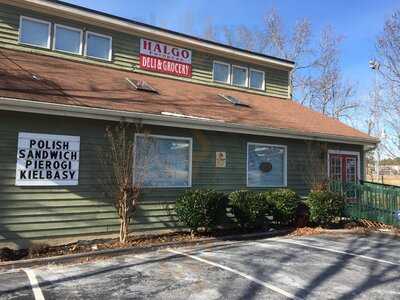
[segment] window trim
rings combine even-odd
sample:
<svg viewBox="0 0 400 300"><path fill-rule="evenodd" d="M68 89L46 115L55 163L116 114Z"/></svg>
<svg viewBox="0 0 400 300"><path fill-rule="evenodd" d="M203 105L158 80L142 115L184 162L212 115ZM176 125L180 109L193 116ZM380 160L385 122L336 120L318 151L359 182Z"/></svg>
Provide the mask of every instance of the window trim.
<svg viewBox="0 0 400 300"><path fill-rule="evenodd" d="M52 23L48 21L43 20L25 16L23 15L20 16L18 35L18 43L23 45L27 45L44 49L50 49L51 47L51 31ZM47 42L47 46L42 46L29 43L21 41L22 35L22 23L24 19L39 23L45 24L48 25L48 31Z"/></svg>
<svg viewBox="0 0 400 300"><path fill-rule="evenodd" d="M247 187L258 188L286 188L287 186L287 147L286 145L274 144L258 143L254 142L247 142L247 149L246 170L246 185ZM284 148L284 158L283 165L284 163L283 170L283 184L281 185L250 185L249 182L249 146L251 145L262 146L277 147Z"/></svg>
<svg viewBox="0 0 400 300"><path fill-rule="evenodd" d="M134 139L134 145L138 145L137 144L137 137L145 136L148 137L152 137L158 139L180 140L184 140L189 141L189 156L188 185L186 186L147 186L143 185L143 188L160 188L158 189L169 188L171 189L176 188L191 188L192 186L192 167L193 145L193 139L192 137L188 137L174 136L166 135L150 134L136 133ZM136 170L136 155L135 150L136 152L136 146L134 148L133 158L134 170ZM133 177L133 182L135 182L135 173Z"/></svg>
<svg viewBox="0 0 400 300"><path fill-rule="evenodd" d="M82 55L83 45L83 30L79 28L69 26L61 24L56 23L54 24L53 43L53 50L56 51L72 54L77 55ZM56 49L56 41L57 31L57 27L63 28L78 32L80 33L80 45L79 52L77 53L59 49Z"/></svg>
<svg viewBox="0 0 400 300"><path fill-rule="evenodd" d="M101 34L94 32L90 31L86 31L85 34L85 43L84 52L84 56L89 58L98 59L104 61L112 61L112 36ZM110 43L110 46L108 58L104 58L93 56L91 56L87 54L88 46L88 36L89 34L109 39Z"/></svg>
<svg viewBox="0 0 400 300"><path fill-rule="evenodd" d="M214 60L213 63L213 73L212 77L214 82L226 84L231 84L231 64L216 60ZM216 79L215 78L215 74L214 69L215 71L215 66L216 64L220 64L223 65L228 66L228 81L220 81Z"/></svg>
<svg viewBox="0 0 400 300"><path fill-rule="evenodd" d="M249 81L248 86L250 89L259 90L265 91L265 71L260 70L252 68L250 68L249 71ZM251 87L251 72L255 72L262 73L263 77L262 88Z"/></svg>
<svg viewBox="0 0 400 300"><path fill-rule="evenodd" d="M232 86L243 87L247 88L249 85L249 68L247 67L236 65L232 64L231 71L231 82ZM236 84L233 81L233 70L234 68L241 69L246 71L245 79L245 83L244 85Z"/></svg>

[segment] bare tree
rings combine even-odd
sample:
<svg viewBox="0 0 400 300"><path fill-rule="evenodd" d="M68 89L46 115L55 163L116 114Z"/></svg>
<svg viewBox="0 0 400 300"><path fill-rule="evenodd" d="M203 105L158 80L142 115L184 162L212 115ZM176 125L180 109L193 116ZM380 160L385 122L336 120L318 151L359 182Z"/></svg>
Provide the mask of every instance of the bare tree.
<svg viewBox="0 0 400 300"><path fill-rule="evenodd" d="M134 141L135 134L141 132L141 124L136 124L120 123L120 124L106 128L106 143L103 148L99 149L100 166L106 179L102 183L103 188L105 188L107 193L112 193L115 205L120 222L120 228L119 235L121 243L126 243L129 236L129 222L136 210L141 192L142 188L142 181L134 179L135 170L134 157L135 146Z"/></svg>
<svg viewBox="0 0 400 300"><path fill-rule="evenodd" d="M400 10L396 10L385 22L382 34L378 38L376 43L377 55L379 60L378 64L379 66L378 71L381 76L383 95L379 104L383 114L384 125L389 132L385 145L385 153L393 157L398 156L400 151Z"/></svg>
<svg viewBox="0 0 400 300"><path fill-rule="evenodd" d="M292 30L287 30L280 16L276 10L274 9L268 11L265 17L265 30L262 43L265 50L268 54L277 56L286 59L294 61L295 65L293 70L290 75L291 90L299 97L303 97L306 84L310 82L307 78L307 74L303 71L310 69L314 63L313 52L311 46L311 24L308 19L305 18L297 22ZM301 98L299 102L303 102Z"/></svg>
<svg viewBox="0 0 400 300"><path fill-rule="evenodd" d="M210 17L206 18L205 27L203 34L202 33L203 38L212 41L217 41L218 39L217 35L218 31L216 27L213 22L212 18Z"/></svg>
<svg viewBox="0 0 400 300"><path fill-rule="evenodd" d="M354 99L355 85L343 78L340 62L340 45L342 38L334 33L333 29L328 27L322 32L319 41L313 41L311 23L306 18L299 20L291 30L287 29L281 17L276 10L272 9L266 13L261 30L255 29L250 29L244 25L234 27L223 26L222 35L225 43L242 48L272 55L294 61L295 65L290 75L291 90L299 102L325 114L331 117L350 120L351 113L359 106ZM218 38L218 29L208 21L204 36L214 40Z"/></svg>
<svg viewBox="0 0 400 300"><path fill-rule="evenodd" d="M381 73L386 80L389 85L394 88L393 92L398 95L400 83L400 15L400 10L393 12L391 17L387 19L384 25L383 33L379 36L377 42L376 46L378 54L380 58L380 69Z"/></svg>
<svg viewBox="0 0 400 300"><path fill-rule="evenodd" d="M304 87L308 91L307 95L304 99L305 104L316 110L321 112L326 115L339 119L347 118L350 120L352 111L358 107L358 103L353 99L355 87L354 84L347 80L344 80L340 65L340 52L339 48L342 38L336 35L331 27L327 27L322 32L317 51L317 57L313 64L313 74L309 77L308 82Z"/></svg>

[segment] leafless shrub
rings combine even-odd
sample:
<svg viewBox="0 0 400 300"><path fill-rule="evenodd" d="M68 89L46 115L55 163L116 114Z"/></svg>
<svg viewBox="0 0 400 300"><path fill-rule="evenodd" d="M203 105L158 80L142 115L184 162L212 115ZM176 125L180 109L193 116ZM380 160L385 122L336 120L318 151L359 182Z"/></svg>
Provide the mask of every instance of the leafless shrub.
<svg viewBox="0 0 400 300"><path fill-rule="evenodd" d="M122 122L114 126L110 126L106 128L106 142L103 148L99 149L100 166L105 176L102 185L107 191L113 195L114 203L120 222L120 229L119 234L121 243L126 243L129 235L129 221L133 216L137 208L142 190L143 184L143 176L134 176L135 173L138 174L134 163L135 143L135 134L143 132L141 124L131 124Z"/></svg>
<svg viewBox="0 0 400 300"><path fill-rule="evenodd" d="M296 172L302 173L302 178L306 184L310 189L315 191L320 190L326 190L328 182L326 154L328 149L328 145L324 142L312 141L305 141L305 151L302 161L294 160L290 161L290 162L296 170Z"/></svg>

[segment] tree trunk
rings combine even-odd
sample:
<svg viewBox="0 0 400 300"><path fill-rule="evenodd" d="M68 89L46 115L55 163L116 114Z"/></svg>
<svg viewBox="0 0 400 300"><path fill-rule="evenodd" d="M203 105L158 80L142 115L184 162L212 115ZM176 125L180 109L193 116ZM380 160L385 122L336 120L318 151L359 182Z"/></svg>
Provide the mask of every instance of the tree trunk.
<svg viewBox="0 0 400 300"><path fill-rule="evenodd" d="M129 221L128 212L129 204L128 206L129 197L129 193L127 189L126 188L123 192L122 197L120 204L120 213L119 211L120 217L120 242L122 243L126 243L128 239L129 231Z"/></svg>
<svg viewBox="0 0 400 300"><path fill-rule="evenodd" d="M122 218L120 224L120 242L125 244L128 241L129 229L128 219L126 218Z"/></svg>

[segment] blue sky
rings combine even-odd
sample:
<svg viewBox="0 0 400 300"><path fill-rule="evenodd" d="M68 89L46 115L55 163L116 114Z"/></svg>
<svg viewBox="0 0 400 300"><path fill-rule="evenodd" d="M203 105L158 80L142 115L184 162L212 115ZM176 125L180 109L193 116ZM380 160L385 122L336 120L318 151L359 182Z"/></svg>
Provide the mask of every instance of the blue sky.
<svg viewBox="0 0 400 300"><path fill-rule="evenodd" d="M345 78L357 83L358 98L362 101L368 96L368 88L372 84L373 76L372 72L368 67L368 62L374 55L374 44L376 37L382 29L384 21L396 8L400 8L400 2L393 0L334 0L330 1L316 0L305 0L301 1L289 0L246 0L221 0L217 1L193 0L149 0L145 1L121 0L68 0L68 2L151 24L182 32L200 34L206 23L211 19L214 24L219 27L225 26L246 25L250 27L261 27L264 15L270 8L275 8L282 17L288 28L292 27L296 21L305 17L311 20L315 36L327 25L331 25L339 35L345 36L342 45L342 64ZM192 32L188 32L188 15L192 16L193 23ZM355 120L361 128L363 121Z"/></svg>

